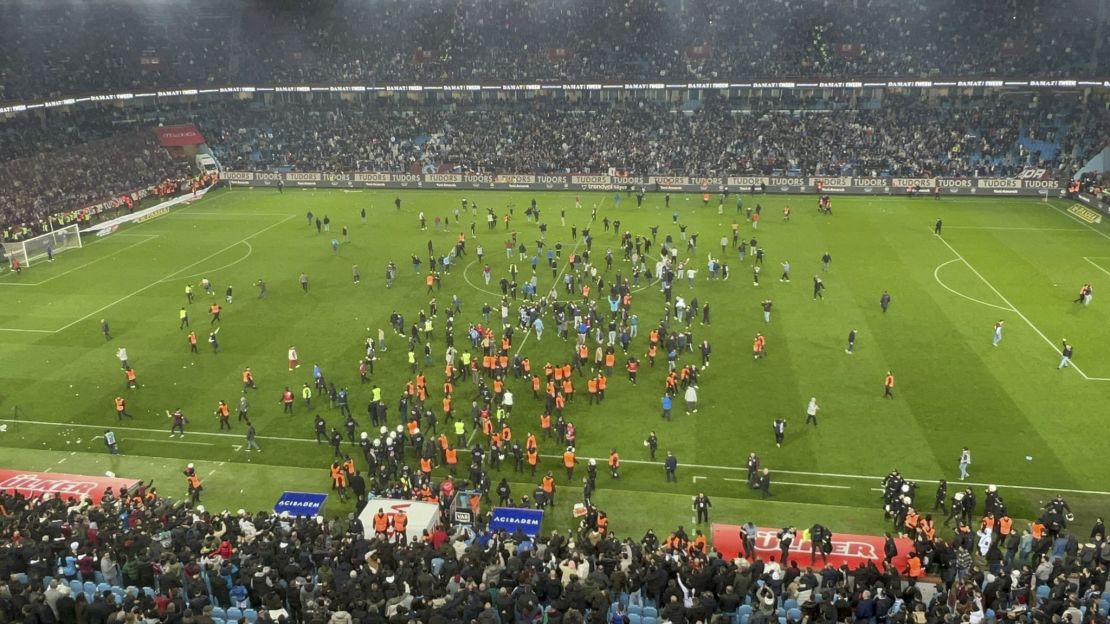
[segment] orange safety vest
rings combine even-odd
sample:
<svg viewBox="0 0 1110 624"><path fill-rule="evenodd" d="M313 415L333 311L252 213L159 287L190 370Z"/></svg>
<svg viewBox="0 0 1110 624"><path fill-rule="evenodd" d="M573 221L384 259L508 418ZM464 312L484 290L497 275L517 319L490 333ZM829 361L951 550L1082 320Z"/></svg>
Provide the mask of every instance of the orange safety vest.
<svg viewBox="0 0 1110 624"><path fill-rule="evenodd" d="M554 479L549 476L544 476L542 480L542 488L545 492L549 494L553 492L554 488Z"/></svg>
<svg viewBox="0 0 1110 624"><path fill-rule="evenodd" d="M568 451L563 454L563 463L566 468L572 468L576 462L576 458L573 452Z"/></svg>
<svg viewBox="0 0 1110 624"><path fill-rule="evenodd" d="M587 382L587 389L589 394L596 394L598 389L598 384L596 378L590 378Z"/></svg>
<svg viewBox="0 0 1110 624"><path fill-rule="evenodd" d="M449 448L445 450L446 462L447 464L452 465L457 464L457 449Z"/></svg>
<svg viewBox="0 0 1110 624"><path fill-rule="evenodd" d="M249 383L253 378L252 374L249 370L245 370L242 374L242 380L244 384Z"/></svg>
<svg viewBox="0 0 1110 624"><path fill-rule="evenodd" d="M511 429L507 424L501 429L501 440L506 442L510 441L512 436Z"/></svg>
<svg viewBox="0 0 1110 624"><path fill-rule="evenodd" d="M117 397L115 400L116 411L123 411L125 408L125 400L121 397Z"/></svg>
<svg viewBox="0 0 1110 624"><path fill-rule="evenodd" d="M568 378L564 380L562 385L563 393L567 395L573 394L574 390L573 386L573 382Z"/></svg>
<svg viewBox="0 0 1110 624"><path fill-rule="evenodd" d="M534 392L538 392L540 388L540 380L538 376L532 376L531 383L532 388Z"/></svg>
<svg viewBox="0 0 1110 624"><path fill-rule="evenodd" d="M615 354L611 353L607 353L605 357L605 365L608 367L612 367L615 363Z"/></svg>
<svg viewBox="0 0 1110 624"><path fill-rule="evenodd" d="M1009 535L1012 530L1012 520L1009 516L1004 516L999 519L998 527L999 525L999 533L1004 536Z"/></svg>
<svg viewBox="0 0 1110 624"><path fill-rule="evenodd" d="M610 454L608 461L609 466L614 469L619 468L620 461L619 454L615 452Z"/></svg>
<svg viewBox="0 0 1110 624"><path fill-rule="evenodd" d="M894 387L895 383L895 380L893 375L887 375L885 379L884 384L886 387Z"/></svg>
<svg viewBox="0 0 1110 624"><path fill-rule="evenodd" d="M538 453L533 446L527 453L527 458L529 465L533 466L537 465L538 461Z"/></svg>
<svg viewBox="0 0 1110 624"><path fill-rule="evenodd" d="M425 474L429 474L432 470L432 463L430 459L426 458L421 458L420 463L420 467L421 471Z"/></svg>
<svg viewBox="0 0 1110 624"><path fill-rule="evenodd" d="M385 533L388 528L388 517L383 513L380 512L374 516L374 528L377 533Z"/></svg>
<svg viewBox="0 0 1110 624"><path fill-rule="evenodd" d="M128 369L125 373L128 381L135 381L136 379L136 374L134 370L132 369Z"/></svg>
<svg viewBox="0 0 1110 624"><path fill-rule="evenodd" d="M604 375L599 375L597 379L597 385L599 391L605 391L607 383L607 379Z"/></svg>

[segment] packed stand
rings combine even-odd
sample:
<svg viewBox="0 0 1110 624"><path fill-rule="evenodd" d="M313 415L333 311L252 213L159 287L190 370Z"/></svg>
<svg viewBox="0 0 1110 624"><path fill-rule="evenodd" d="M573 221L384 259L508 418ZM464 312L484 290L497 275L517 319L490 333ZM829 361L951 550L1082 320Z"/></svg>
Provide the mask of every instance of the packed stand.
<svg viewBox="0 0 1110 624"><path fill-rule="evenodd" d="M571 3L502 0L405 2L401 0L264 2L194 0L186 4L130 4L113 2L100 11L77 4L6 3L0 9L0 100L29 100L155 87L168 88L261 83L439 83L545 81L688 81L793 78L972 76L1103 78L1095 58L1108 42L1096 42L1099 20L1107 20L1093 0L1012 2L948 0L908 4L894 0L843 2L760 0L740 4L718 0L576 0Z"/></svg>
<svg viewBox="0 0 1110 624"><path fill-rule="evenodd" d="M358 519L293 518L260 512L212 513L159 497L141 482L134 491L106 496L101 503L0 494L0 622L83 624L127 623L302 622L329 624L428 622L629 624L635 622L768 624L774 622L872 622L945 624L963 622L1105 623L1110 604L1104 591L1110 548L1100 519L1089 532L1070 526L1050 503L1039 521L1041 536L1033 540L1026 529L1014 543L996 527L939 539L925 551L912 553L905 570L889 565L889 553L853 568L826 564L820 551L778 551L761 543L768 536L779 543L803 537L793 526L759 537L749 522L741 536L745 552L727 560L709 546L700 531L689 536L681 526L661 538L650 531L638 540L591 528L588 519L574 535L553 531L531 539L520 532L489 534L480 521L472 528L441 526L409 543L362 527ZM806 532L823 536L830 530L817 524Z"/></svg>
<svg viewBox="0 0 1110 624"><path fill-rule="evenodd" d="M881 108L798 113L780 111L734 112L729 101L709 97L697 111L686 113L661 104L641 101L582 109L549 105L444 110L434 109L395 110L344 103L283 104L271 107L232 105L210 107L196 115L201 128L229 169L282 169L304 171L354 171L566 173L607 172L611 167L638 175L722 175L739 174L895 176L1012 176L1029 167L1048 168L1054 177L1066 178L1081 159L1092 154L1076 152L1080 145L1095 145L1084 136L1081 109L1066 101L1035 103L998 98L956 99L934 103L915 97L885 96ZM1032 140L1045 151L1027 149Z"/></svg>
<svg viewBox="0 0 1110 624"><path fill-rule="evenodd" d="M39 233L44 230L47 217L80 209L87 206L155 185L168 179L181 179L188 175L188 165L172 160L148 128L92 142L0 162L0 221L7 238L15 238Z"/></svg>

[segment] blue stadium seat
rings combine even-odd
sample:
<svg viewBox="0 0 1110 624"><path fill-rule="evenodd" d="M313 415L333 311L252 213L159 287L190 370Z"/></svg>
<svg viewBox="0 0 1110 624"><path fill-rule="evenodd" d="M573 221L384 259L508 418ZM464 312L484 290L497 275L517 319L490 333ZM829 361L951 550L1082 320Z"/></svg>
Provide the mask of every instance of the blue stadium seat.
<svg viewBox="0 0 1110 624"><path fill-rule="evenodd" d="M69 586L73 594L75 595L83 592L83 584L78 580L69 581Z"/></svg>
<svg viewBox="0 0 1110 624"><path fill-rule="evenodd" d="M104 592L109 592L113 590L112 586L106 583L102 582L97 584L96 589L96 593L99 595L103 595Z"/></svg>
<svg viewBox="0 0 1110 624"><path fill-rule="evenodd" d="M740 618L740 624L749 624L749 622L750 614L742 614Z"/></svg>
<svg viewBox="0 0 1110 624"><path fill-rule="evenodd" d="M658 610L654 607L649 607L645 606L642 611L642 617L647 618L651 618L655 619L658 618Z"/></svg>
<svg viewBox="0 0 1110 624"><path fill-rule="evenodd" d="M156 594L155 590L151 587L143 587L142 590L145 595L152 598L156 596Z"/></svg>
<svg viewBox="0 0 1110 624"><path fill-rule="evenodd" d="M237 621L244 616L242 610L233 607L226 610L227 620Z"/></svg>
<svg viewBox="0 0 1110 624"><path fill-rule="evenodd" d="M796 607L787 610L787 619L792 622L802 622L802 613L800 609Z"/></svg>
<svg viewBox="0 0 1110 624"><path fill-rule="evenodd" d="M224 609L218 607L214 607L210 616L215 619L226 619L226 613Z"/></svg>
<svg viewBox="0 0 1110 624"><path fill-rule="evenodd" d="M638 605L632 605L628 607L627 612L629 616L634 615L640 617L644 615L642 608Z"/></svg>
<svg viewBox="0 0 1110 624"><path fill-rule="evenodd" d="M29 585L29 576L25 573L16 573L16 580L20 583L24 585Z"/></svg>
<svg viewBox="0 0 1110 624"><path fill-rule="evenodd" d="M54 579L54 577L50 576L45 576L43 579L43 587L44 589L48 588L50 584Z"/></svg>
<svg viewBox="0 0 1110 624"><path fill-rule="evenodd" d="M642 624L641 615L629 613L628 617L629 619L629 624Z"/></svg>
<svg viewBox="0 0 1110 624"><path fill-rule="evenodd" d="M792 609L796 609L798 606L796 599L785 599L783 602L783 608L788 611Z"/></svg>
<svg viewBox="0 0 1110 624"><path fill-rule="evenodd" d="M254 610L250 608L243 610L243 616L252 624L257 621L258 617L258 613Z"/></svg>
<svg viewBox="0 0 1110 624"><path fill-rule="evenodd" d="M652 618L644 617L642 620L642 624L656 624L657 622L656 618Z"/></svg>
<svg viewBox="0 0 1110 624"><path fill-rule="evenodd" d="M750 616L753 610L752 606L746 604L742 605L738 609L738 614L742 619L746 618Z"/></svg>

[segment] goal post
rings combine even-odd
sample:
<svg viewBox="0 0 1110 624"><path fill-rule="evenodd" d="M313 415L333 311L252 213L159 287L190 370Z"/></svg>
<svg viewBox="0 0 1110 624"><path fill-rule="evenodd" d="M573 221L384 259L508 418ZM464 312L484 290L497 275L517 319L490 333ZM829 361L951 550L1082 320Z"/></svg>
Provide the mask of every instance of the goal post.
<svg viewBox="0 0 1110 624"><path fill-rule="evenodd" d="M3 244L6 257L9 262L16 257L20 262L25 267L61 252L82 247L82 243L78 225L72 224L51 231L45 234L32 238L16 242L7 242Z"/></svg>

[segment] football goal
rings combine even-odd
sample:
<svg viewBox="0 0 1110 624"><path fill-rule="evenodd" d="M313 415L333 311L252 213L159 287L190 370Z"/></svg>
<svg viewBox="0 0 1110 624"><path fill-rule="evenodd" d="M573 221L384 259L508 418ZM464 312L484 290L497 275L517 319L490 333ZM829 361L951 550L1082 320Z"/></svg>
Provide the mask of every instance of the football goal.
<svg viewBox="0 0 1110 624"><path fill-rule="evenodd" d="M24 267L51 257L55 254L72 249L81 248L82 244L78 225L72 224L33 238L15 242L3 242L4 253L9 263L12 258L17 258Z"/></svg>

